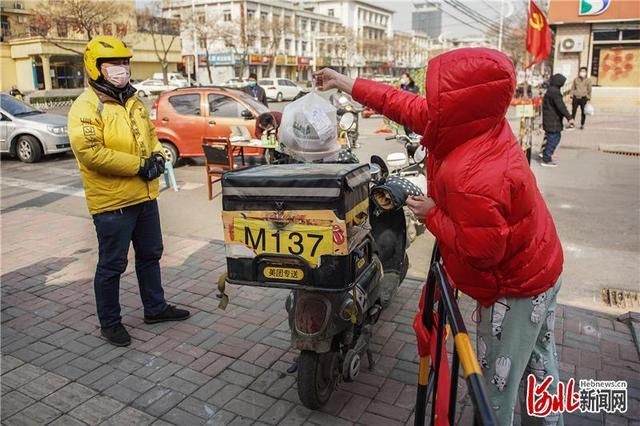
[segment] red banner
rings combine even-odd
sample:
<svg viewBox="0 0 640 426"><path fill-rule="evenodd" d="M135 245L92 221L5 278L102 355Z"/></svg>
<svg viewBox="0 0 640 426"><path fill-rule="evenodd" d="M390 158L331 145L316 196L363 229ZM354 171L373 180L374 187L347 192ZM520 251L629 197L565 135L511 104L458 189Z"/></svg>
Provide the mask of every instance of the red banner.
<svg viewBox="0 0 640 426"><path fill-rule="evenodd" d="M551 52L552 43L551 33L547 19L542 12L532 0L531 2L528 16L527 37L526 46L527 50L533 57L532 61L527 66L527 68L547 58Z"/></svg>

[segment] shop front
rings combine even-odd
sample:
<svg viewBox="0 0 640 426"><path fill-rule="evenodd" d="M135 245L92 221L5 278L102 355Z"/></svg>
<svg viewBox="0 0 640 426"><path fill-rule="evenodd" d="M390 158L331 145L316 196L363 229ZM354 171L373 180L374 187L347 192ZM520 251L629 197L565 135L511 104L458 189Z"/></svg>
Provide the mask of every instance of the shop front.
<svg viewBox="0 0 640 426"><path fill-rule="evenodd" d="M256 73L259 79L268 76L269 71L269 67L271 63L271 55L249 55L249 73Z"/></svg>
<svg viewBox="0 0 640 426"><path fill-rule="evenodd" d="M576 0L566 1L552 0L550 4L549 19L555 34L554 73L560 73L566 76L570 81L577 76L580 67L586 67L595 84L602 87L640 87L640 7L634 7L631 2L620 0L613 0L606 2L596 2L584 0Z"/></svg>
<svg viewBox="0 0 640 426"><path fill-rule="evenodd" d="M313 58L311 57L297 57L297 72L298 70L297 79L299 81L307 81L311 80L311 66Z"/></svg>
<svg viewBox="0 0 640 426"><path fill-rule="evenodd" d="M276 67L276 77L281 78L295 79L296 75L297 61L297 57L290 55L278 55L275 57Z"/></svg>

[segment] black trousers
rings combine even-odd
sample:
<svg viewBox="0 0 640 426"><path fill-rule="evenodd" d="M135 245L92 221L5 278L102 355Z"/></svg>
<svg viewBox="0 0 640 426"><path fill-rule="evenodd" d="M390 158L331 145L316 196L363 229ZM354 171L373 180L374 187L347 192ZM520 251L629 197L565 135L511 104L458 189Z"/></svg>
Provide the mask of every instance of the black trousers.
<svg viewBox="0 0 640 426"><path fill-rule="evenodd" d="M584 126L586 118L585 112L584 110L586 105L588 101L587 97L576 98L574 95L572 102L572 116L575 121L576 113L579 106L581 110L581 126Z"/></svg>

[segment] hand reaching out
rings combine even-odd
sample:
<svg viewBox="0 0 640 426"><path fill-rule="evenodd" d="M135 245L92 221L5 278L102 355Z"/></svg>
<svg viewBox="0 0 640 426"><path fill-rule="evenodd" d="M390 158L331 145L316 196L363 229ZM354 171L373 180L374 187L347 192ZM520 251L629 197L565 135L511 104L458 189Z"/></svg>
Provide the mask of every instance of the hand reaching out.
<svg viewBox="0 0 640 426"><path fill-rule="evenodd" d="M313 74L316 84L316 88L321 91L326 91L332 89L338 89L350 95L352 93L352 89L355 82L356 81L329 68L325 68Z"/></svg>

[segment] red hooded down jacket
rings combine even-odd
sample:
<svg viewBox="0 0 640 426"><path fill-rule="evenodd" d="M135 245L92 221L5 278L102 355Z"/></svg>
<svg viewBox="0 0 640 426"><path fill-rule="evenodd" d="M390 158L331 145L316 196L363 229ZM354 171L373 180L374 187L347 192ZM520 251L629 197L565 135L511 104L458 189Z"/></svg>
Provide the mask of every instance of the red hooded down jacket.
<svg viewBox="0 0 640 426"><path fill-rule="evenodd" d="M454 285L486 307L502 296L519 297L535 296L553 286L561 274L563 263L562 248L551 216L538 188L534 177L505 117L515 86L514 68L510 59L499 51L482 48L464 48L443 54L430 61L426 84L427 98L394 89L384 84L358 79L353 88L354 99L381 112L386 116L424 135L423 142L429 153L427 166L429 194L437 204L426 217L427 227L438 240L446 269Z"/></svg>

